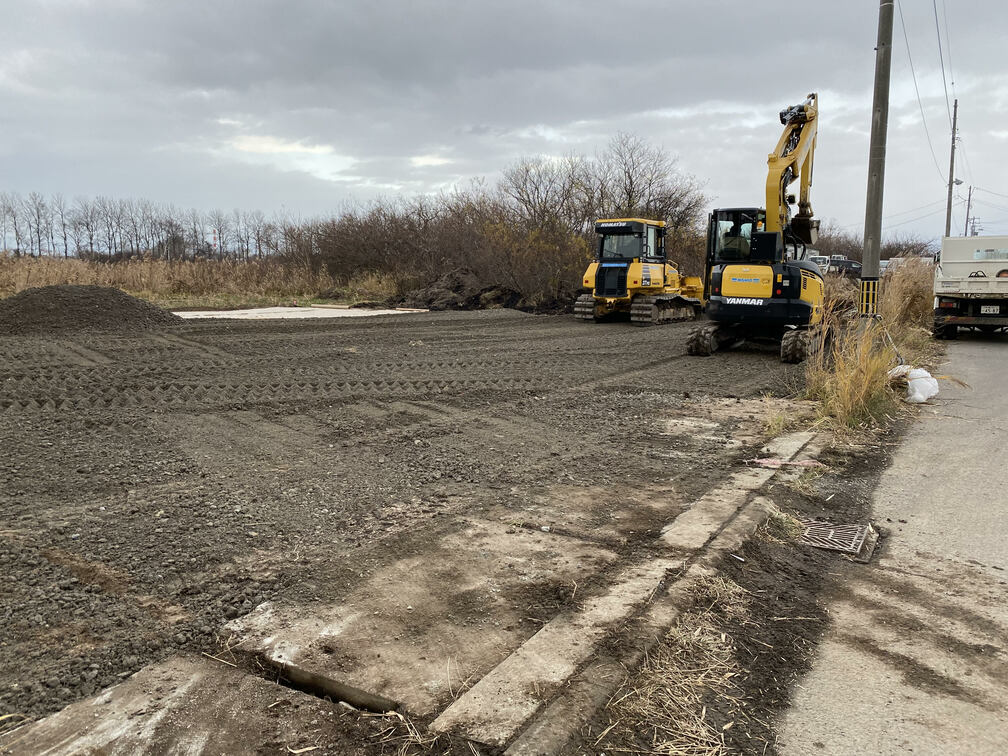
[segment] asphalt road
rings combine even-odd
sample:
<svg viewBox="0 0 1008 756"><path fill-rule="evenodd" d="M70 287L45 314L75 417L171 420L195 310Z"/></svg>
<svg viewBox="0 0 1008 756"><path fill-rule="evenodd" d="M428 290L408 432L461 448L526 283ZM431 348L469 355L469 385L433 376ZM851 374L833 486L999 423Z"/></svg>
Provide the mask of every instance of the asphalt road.
<svg viewBox="0 0 1008 756"><path fill-rule="evenodd" d="M967 382L969 389L941 380L941 393L912 427L873 495L874 520L890 531L876 564L850 566L842 587L829 603L833 625L820 649L814 666L795 692L793 706L780 725L782 754L1008 754L1008 543L1005 538L1008 509L1008 336L964 336L951 344L943 372Z"/></svg>

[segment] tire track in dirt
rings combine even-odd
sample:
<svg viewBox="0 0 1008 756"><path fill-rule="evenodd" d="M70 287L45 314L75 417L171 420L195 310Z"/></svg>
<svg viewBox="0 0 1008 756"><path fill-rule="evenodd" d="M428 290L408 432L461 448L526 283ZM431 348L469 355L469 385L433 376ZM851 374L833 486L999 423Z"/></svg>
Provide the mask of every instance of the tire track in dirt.
<svg viewBox="0 0 1008 756"><path fill-rule="evenodd" d="M20 592L0 604L0 621L12 630L0 652L0 669L19 669L19 687L0 675L0 707L33 715L43 714L179 649L213 649L213 629L278 595L294 600L338 594L394 554L398 535L440 529L462 517L489 517L502 524L544 517L585 531L614 531L613 550L657 520L647 502L623 495L632 486L694 496L736 462L743 450L721 446L720 430L705 424L700 434L685 424L670 434L662 417L695 412L682 396L755 395L756 387L785 374L775 358L752 354L689 362L684 356L684 328L637 329L625 324L582 329L568 318L486 312L444 313L338 323L277 322L192 324L155 336L93 335L82 345L108 361L57 350L63 339L0 337L0 475L8 485L0 495L0 531L34 533L34 546L0 553L0 563ZM87 581L59 587L74 574L40 556L41 549L128 575L132 593L183 608L189 616L169 625L133 600L121 602ZM731 433L739 420L725 420L719 427Z"/></svg>

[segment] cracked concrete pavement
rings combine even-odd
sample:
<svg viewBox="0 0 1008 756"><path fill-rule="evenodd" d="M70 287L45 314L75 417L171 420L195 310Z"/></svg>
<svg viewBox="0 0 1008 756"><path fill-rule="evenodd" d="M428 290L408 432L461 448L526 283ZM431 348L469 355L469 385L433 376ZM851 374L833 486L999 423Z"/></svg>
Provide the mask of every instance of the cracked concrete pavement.
<svg viewBox="0 0 1008 756"><path fill-rule="evenodd" d="M874 493L873 518L890 533L872 565L850 565L829 605L832 623L812 670L795 690L793 706L781 723L782 754L1008 754L1008 545L1004 539L1008 494L1008 397L1004 390L1008 337L964 335L949 347L948 361L940 371L969 383L969 389L944 380L933 406L924 406Z"/></svg>

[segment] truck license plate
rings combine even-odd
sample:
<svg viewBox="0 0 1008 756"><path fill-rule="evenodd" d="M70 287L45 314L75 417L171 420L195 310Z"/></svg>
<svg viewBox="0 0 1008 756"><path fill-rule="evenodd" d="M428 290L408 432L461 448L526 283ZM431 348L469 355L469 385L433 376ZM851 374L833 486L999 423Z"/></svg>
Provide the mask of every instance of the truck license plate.
<svg viewBox="0 0 1008 756"><path fill-rule="evenodd" d="M981 315L996 315L1000 313L1000 306L996 305L981 305L980 310Z"/></svg>

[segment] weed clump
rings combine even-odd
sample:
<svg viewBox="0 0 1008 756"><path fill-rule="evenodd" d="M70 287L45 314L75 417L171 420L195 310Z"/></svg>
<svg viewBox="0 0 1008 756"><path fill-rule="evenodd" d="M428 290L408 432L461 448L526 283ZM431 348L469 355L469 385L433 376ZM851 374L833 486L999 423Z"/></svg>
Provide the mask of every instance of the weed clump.
<svg viewBox="0 0 1008 756"><path fill-rule="evenodd" d="M820 350L806 363L806 389L808 398L818 401L822 420L838 429L849 429L879 423L897 410L899 398L890 383L889 372L896 364L931 365L936 355L936 349L928 328L931 316L932 286L932 268L924 261L908 260L882 280L877 319L857 319L855 306L857 289L851 282L831 281L827 288L826 312Z"/></svg>

